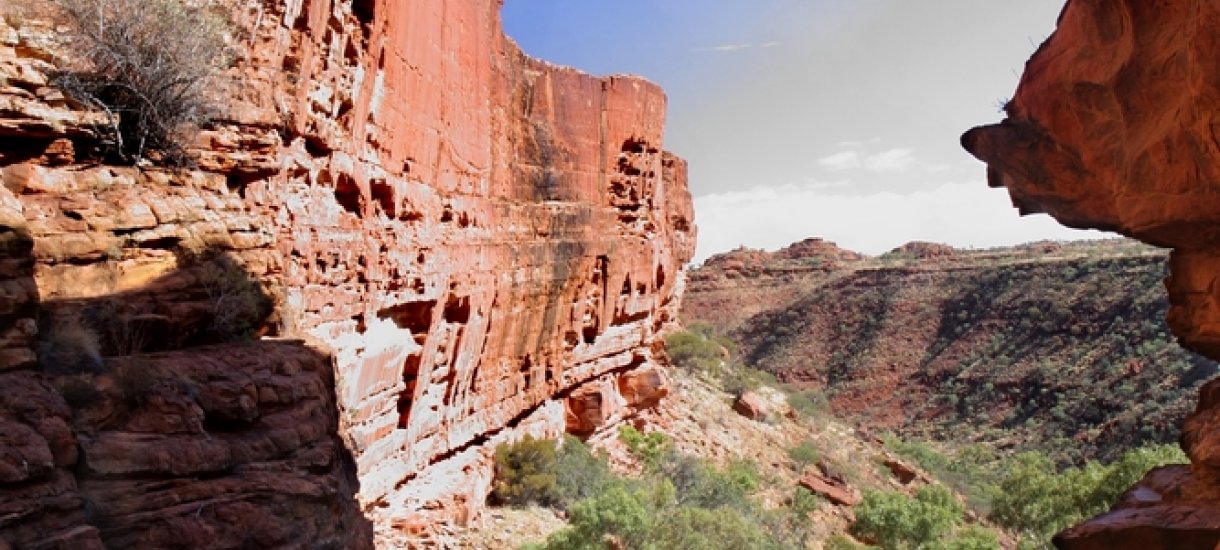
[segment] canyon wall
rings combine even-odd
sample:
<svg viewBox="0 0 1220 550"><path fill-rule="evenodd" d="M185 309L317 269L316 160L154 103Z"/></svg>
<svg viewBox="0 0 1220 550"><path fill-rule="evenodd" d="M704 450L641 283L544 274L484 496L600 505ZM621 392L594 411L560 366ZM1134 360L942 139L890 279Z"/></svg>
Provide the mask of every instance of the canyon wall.
<svg viewBox="0 0 1220 550"><path fill-rule="evenodd" d="M657 86L635 77L598 78L531 59L501 33L498 1L271 0L231 4L235 58L218 91L222 118L198 136L196 169L173 171L99 165L94 159L98 118L48 84L58 52L38 5L0 27L0 250L0 376L9 377L0 389L0 544L20 548L152 545L189 540L193 547L327 545L338 547L445 545L449 526L476 518L491 487L493 447L526 433L591 435L658 401L668 392L658 335L675 319L695 235L684 161L662 150L665 96ZM255 342L225 340L235 299L260 313ZM82 346L72 323L101 315L123 330ZM88 368L48 369L48 361L83 362ZM59 348L79 351L66 359L54 355Z"/></svg>
<svg viewBox="0 0 1220 550"><path fill-rule="evenodd" d="M1003 123L973 129L963 136L963 145L987 164L990 185L1007 187L1021 213L1047 212L1065 225L1115 231L1173 250L1167 286L1170 300L1169 325L1185 346L1220 359L1220 287L1215 283L1220 269L1220 63L1220 5L1206 0L1167 2L1069 0L1059 19L1057 30L1030 59ZM1220 432L1220 406L1215 395L1220 381L1204 386L1197 409L1183 427L1182 446L1192 461L1189 467L1158 469L1125 496L1112 512L1059 535L1060 548L1212 548L1220 539Z"/></svg>

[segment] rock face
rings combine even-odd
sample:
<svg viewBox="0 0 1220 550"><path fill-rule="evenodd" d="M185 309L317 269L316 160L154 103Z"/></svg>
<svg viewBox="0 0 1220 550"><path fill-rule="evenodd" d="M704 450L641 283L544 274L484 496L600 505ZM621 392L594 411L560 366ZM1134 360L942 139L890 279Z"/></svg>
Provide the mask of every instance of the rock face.
<svg viewBox="0 0 1220 550"><path fill-rule="evenodd" d="M971 130L963 136L963 145L987 164L990 184L1007 187L1021 213L1047 212L1066 225L1110 230L1173 249L1168 287L1171 304L1168 323L1184 345L1214 358L1220 358L1220 321L1216 277L1220 263L1220 202L1220 153L1216 114L1220 109L1220 86L1217 69L1220 58L1220 5L1204 0L1192 0L1154 5L1137 1L1103 2L1072 0L1064 8L1056 31L1030 60L1003 123ZM1218 501L1213 497L1132 508L1145 494L1138 486L1109 514L1059 536L1061 548L1139 547L1148 548L1210 547L1220 536L1220 522L1197 520L1215 515ZM1205 389L1198 408L1183 430L1183 445L1192 462L1190 471L1175 470L1174 494L1209 494L1220 473L1212 451L1217 445L1216 402ZM1158 485L1166 473L1154 473L1140 485Z"/></svg>
<svg viewBox="0 0 1220 550"><path fill-rule="evenodd" d="M288 1L231 4L239 52L221 90L224 118L197 139L198 169L177 172L101 166L84 157L96 143L96 115L73 105L46 83L55 54L50 28L35 17L0 29L0 349L0 542L19 547L157 546L172 539L199 547L332 545L347 548L445 543L445 526L477 516L490 488L494 445L524 435L591 434L656 404L668 393L658 335L675 319L695 236L684 161L662 150L665 97L657 86L633 77L597 78L528 58L502 34L496 0L409 3ZM235 328L304 339L221 344ZM86 374L55 373L37 351L76 350L56 360ZM72 323L101 315L118 323L85 323L83 338ZM259 311L254 321L234 313Z"/></svg>

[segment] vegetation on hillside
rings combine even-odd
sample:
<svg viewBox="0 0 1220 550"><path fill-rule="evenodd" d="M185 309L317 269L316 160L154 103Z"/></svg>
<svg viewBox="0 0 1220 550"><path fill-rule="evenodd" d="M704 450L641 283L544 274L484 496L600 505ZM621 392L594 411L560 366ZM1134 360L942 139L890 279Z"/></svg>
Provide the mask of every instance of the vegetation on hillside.
<svg viewBox="0 0 1220 550"><path fill-rule="evenodd" d="M938 481L899 491L883 484L852 485L863 489L864 500L852 510L856 521L848 532L819 530L812 520L835 508L802 486L783 491L776 471L765 473L750 459L736 459L717 465L705 459L679 453L670 438L661 432L642 432L628 426L620 428L619 440L642 467L642 473L626 477L612 473L605 457L594 453L579 440L568 436L563 443L529 438L497 449L497 479L493 498L504 505L538 504L565 511L568 526L528 549L717 547L802 548L819 539L825 548L844 549L875 547L888 549L989 550L1014 541L1025 549L1050 549L1050 537L1058 530L1104 511L1151 467L1186 460L1180 451L1170 446L1150 446L1130 451L1111 463L1089 461L1077 467L1064 467L1039 451L1014 452L983 443L962 444L903 441L889 434L881 438L892 452L918 465ZM745 368L707 327L670 337L686 347L674 356L679 367L713 384L736 378L731 371ZM798 474L824 459L826 448L809 439L794 438L782 451ZM858 481L863 467L880 461L859 456L866 463L845 470L846 478ZM829 421L825 407L812 409L824 417L810 427ZM809 397L807 392L789 392L790 401Z"/></svg>
<svg viewBox="0 0 1220 550"><path fill-rule="evenodd" d="M1187 461L1176 446L1150 444L1134 447L1113 446L1114 459L1064 460L1068 456L1081 456L1061 449L1052 454L1038 449L1037 441L1023 449L1009 445L1002 449L992 443L945 439L945 444L902 440L891 434L883 437L888 448L917 464L965 498L964 504L925 492L910 496L902 493L867 491L864 502L854 510L858 520L853 534L885 548L996 548L996 533L961 522L963 505L995 523L1021 542L1021 548L1050 549L1050 537L1059 530L1105 511L1152 467ZM724 371L750 370L708 326L696 325L692 331L671 336L671 340L686 344L674 362L681 368L718 374L712 381L735 378ZM790 405L803 403L816 414L827 414L819 391L788 388ZM807 464L817 460L817 450L804 441L786 450L794 463ZM828 547L850 548L852 543L846 539L827 541ZM1131 308L1148 307L1137 299Z"/></svg>
<svg viewBox="0 0 1220 550"><path fill-rule="evenodd" d="M1022 548L1050 550L1050 537L1060 530L1103 512L1115 503L1122 494L1154 467L1187 462L1187 458L1178 447L1171 445L1149 445L1124 452L1119 459L1106 463L1091 460L1078 467L1061 468L1043 452L1028 451L1012 455L1003 455L983 445L969 445L950 452L943 452L931 444L920 442L903 442L893 437L886 437L887 446L916 463L940 480L966 496L969 506L1020 537Z"/></svg>
<svg viewBox="0 0 1220 550"><path fill-rule="evenodd" d="M1217 373L1216 363L1177 347L1163 322L1167 306L1161 281L1165 275L1163 256L1142 254L1017 262L997 261L955 269L920 271L908 266L861 270L834 283L814 288L792 305L756 316L735 336L746 362L785 380L814 381L835 405L836 414L868 424L875 418L907 419L900 425L888 425L907 436L1001 443L1021 449L1041 449L1060 465L1078 465L1091 458L1113 460L1132 447L1175 440L1181 419L1190 411L1198 385Z"/></svg>
<svg viewBox="0 0 1220 550"><path fill-rule="evenodd" d="M756 464L743 458L718 467L705 460L676 453L663 434L642 434L625 427L620 436L636 453L636 458L649 466L643 475L632 478L611 474L604 457L593 454L579 439L568 437L562 443L526 438L512 445L501 445L496 451L497 475L495 499L513 505L540 504L553 506L568 511L569 527L551 535L544 543L526 547L553 550L605 548L611 544L627 548L721 548L802 549L808 537L806 516L818 500L811 494L801 495L781 509L767 510L749 496L761 485Z"/></svg>
<svg viewBox="0 0 1220 550"><path fill-rule="evenodd" d="M862 539L874 542L882 548L898 550L919 548L940 550L957 549L972 549L989 550L999 547L998 538L995 533L975 526L960 529L964 515L964 508L950 491L940 486L922 486L913 497L901 493L873 491L866 492L863 501L855 510L857 521L853 529Z"/></svg>
<svg viewBox="0 0 1220 550"><path fill-rule="evenodd" d="M730 339L715 332L711 325L702 323L694 323L686 330L673 333L666 337L666 350L675 366L695 373L711 381L728 393L736 395L755 389L764 384L775 384L775 377L766 372L751 368L744 364L736 352L736 346Z"/></svg>

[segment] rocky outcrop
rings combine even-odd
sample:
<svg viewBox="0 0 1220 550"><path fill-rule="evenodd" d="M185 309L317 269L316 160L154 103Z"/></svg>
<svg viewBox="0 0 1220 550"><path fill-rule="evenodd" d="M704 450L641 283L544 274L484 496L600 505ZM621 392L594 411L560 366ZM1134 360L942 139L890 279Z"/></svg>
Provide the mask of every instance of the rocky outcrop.
<svg viewBox="0 0 1220 550"><path fill-rule="evenodd" d="M684 301L685 311L693 312L697 320L717 318L728 324L717 327L726 332L739 328L737 322L792 301L807 287L828 280L866 257L860 254L840 248L833 243L817 238L809 238L774 252L754 249L742 248L712 256L705 261L701 268L690 273L688 286L690 290Z"/></svg>
<svg viewBox="0 0 1220 550"><path fill-rule="evenodd" d="M1220 205L1216 200L1220 178L1220 143L1216 134L1220 95L1216 66L1220 56L1220 5L1201 0L1152 5L1141 1L1103 2L1072 0L1063 9L1056 32L1040 47L1028 64L1003 123L971 130L963 136L963 146L987 163L990 185L1007 187L1021 213L1046 212L1068 226L1108 229L1174 250L1167 284L1171 306L1168 323L1184 345L1215 358L1220 357L1220 336L1215 279L1220 260ZM1132 509L1145 493L1138 487L1109 514L1064 534L1058 539L1061 548L1120 547L1147 541L1143 548L1188 548L1202 535L1208 548L1220 539L1220 522L1196 520L1211 513L1215 498L1186 499L1171 506ZM1208 494L1220 474L1210 454L1217 441L1214 402L1205 390L1197 411L1184 429L1183 445L1192 462L1189 476L1176 469L1174 494ZM1153 473L1142 485L1156 485L1165 474Z"/></svg>
<svg viewBox="0 0 1220 550"><path fill-rule="evenodd" d="M237 57L219 92L225 117L198 137L196 170L169 171L101 166L92 159L96 115L73 104L47 84L56 53L37 17L0 29L0 250L0 376L21 378L5 385L0 400L0 539L16 546L156 545L171 539L197 546L372 545L445 544L446 525L476 517L490 488L493 447L518 436L598 432L667 395L658 335L675 319L695 235L683 161L662 150L665 97L657 86L634 77L597 78L528 58L500 32L499 2L480 0L406 3L292 1L232 4ZM35 354L60 325L100 312L120 319L118 341L83 348L84 376L48 373ZM275 306L254 322L220 311L235 296ZM219 344L236 321L266 337L297 336L306 342L265 339L252 344ZM134 401L114 386L133 366L155 382ZM88 405L68 403L65 383L89 394Z"/></svg>
<svg viewBox="0 0 1220 550"><path fill-rule="evenodd" d="M769 413L769 408L761 396L751 391L746 391L735 398L732 407L735 412L751 420L760 421L765 421Z"/></svg>
<svg viewBox="0 0 1220 550"><path fill-rule="evenodd" d="M810 468L805 471L799 480L799 485L837 505L852 507L860 503L862 498L858 491L851 487L843 477L829 470L823 463L819 462L816 468Z"/></svg>

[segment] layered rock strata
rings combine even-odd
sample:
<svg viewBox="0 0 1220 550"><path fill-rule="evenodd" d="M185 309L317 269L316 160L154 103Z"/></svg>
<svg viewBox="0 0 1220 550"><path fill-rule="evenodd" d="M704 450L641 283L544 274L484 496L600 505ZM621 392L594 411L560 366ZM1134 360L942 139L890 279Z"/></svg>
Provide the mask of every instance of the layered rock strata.
<svg viewBox="0 0 1220 550"><path fill-rule="evenodd" d="M1183 345L1220 359L1220 294L1215 283L1220 261L1220 140L1217 135L1220 102L1220 5L1204 0L1163 3L1069 0L1060 16L1057 30L1030 59L1003 123L971 130L962 137L964 146L987 164L990 185L1007 187L1021 213L1046 212L1066 225L1115 231L1174 250L1167 285L1172 306L1167 321ZM1057 542L1061 548L1210 548L1220 541L1220 522L1215 519L1220 502L1213 497L1220 470L1213 451L1220 442L1213 390L1205 388L1197 410L1184 426L1182 444L1191 459L1191 468L1154 472L1122 500L1111 513L1060 535Z"/></svg>
<svg viewBox="0 0 1220 550"><path fill-rule="evenodd" d="M74 105L47 83L57 53L36 18L0 31L0 176L0 236L6 256L0 264L0 373L26 382L1 385L5 441L0 441L0 508L20 515L0 514L0 539L16 547L88 547L189 541L199 547L325 544L347 547L445 544L444 525L477 517L490 488L492 449L522 434L594 433L657 403L668 392L657 335L674 321L695 234L683 160L662 151L665 98L659 87L634 77L597 78L528 58L501 33L497 2L481 0L412 3L291 1L232 4L236 59L221 91L224 118L199 136L194 171L102 167L87 156L97 142L95 114ZM101 303L155 337L155 344L100 345L95 375L48 374L35 353L59 326L97 309ZM275 308L259 331L304 338L217 346L218 294L228 295L203 268L216 261L255 282ZM133 369L156 382L133 399L113 387ZM101 392L84 401L64 385L80 376Z"/></svg>

